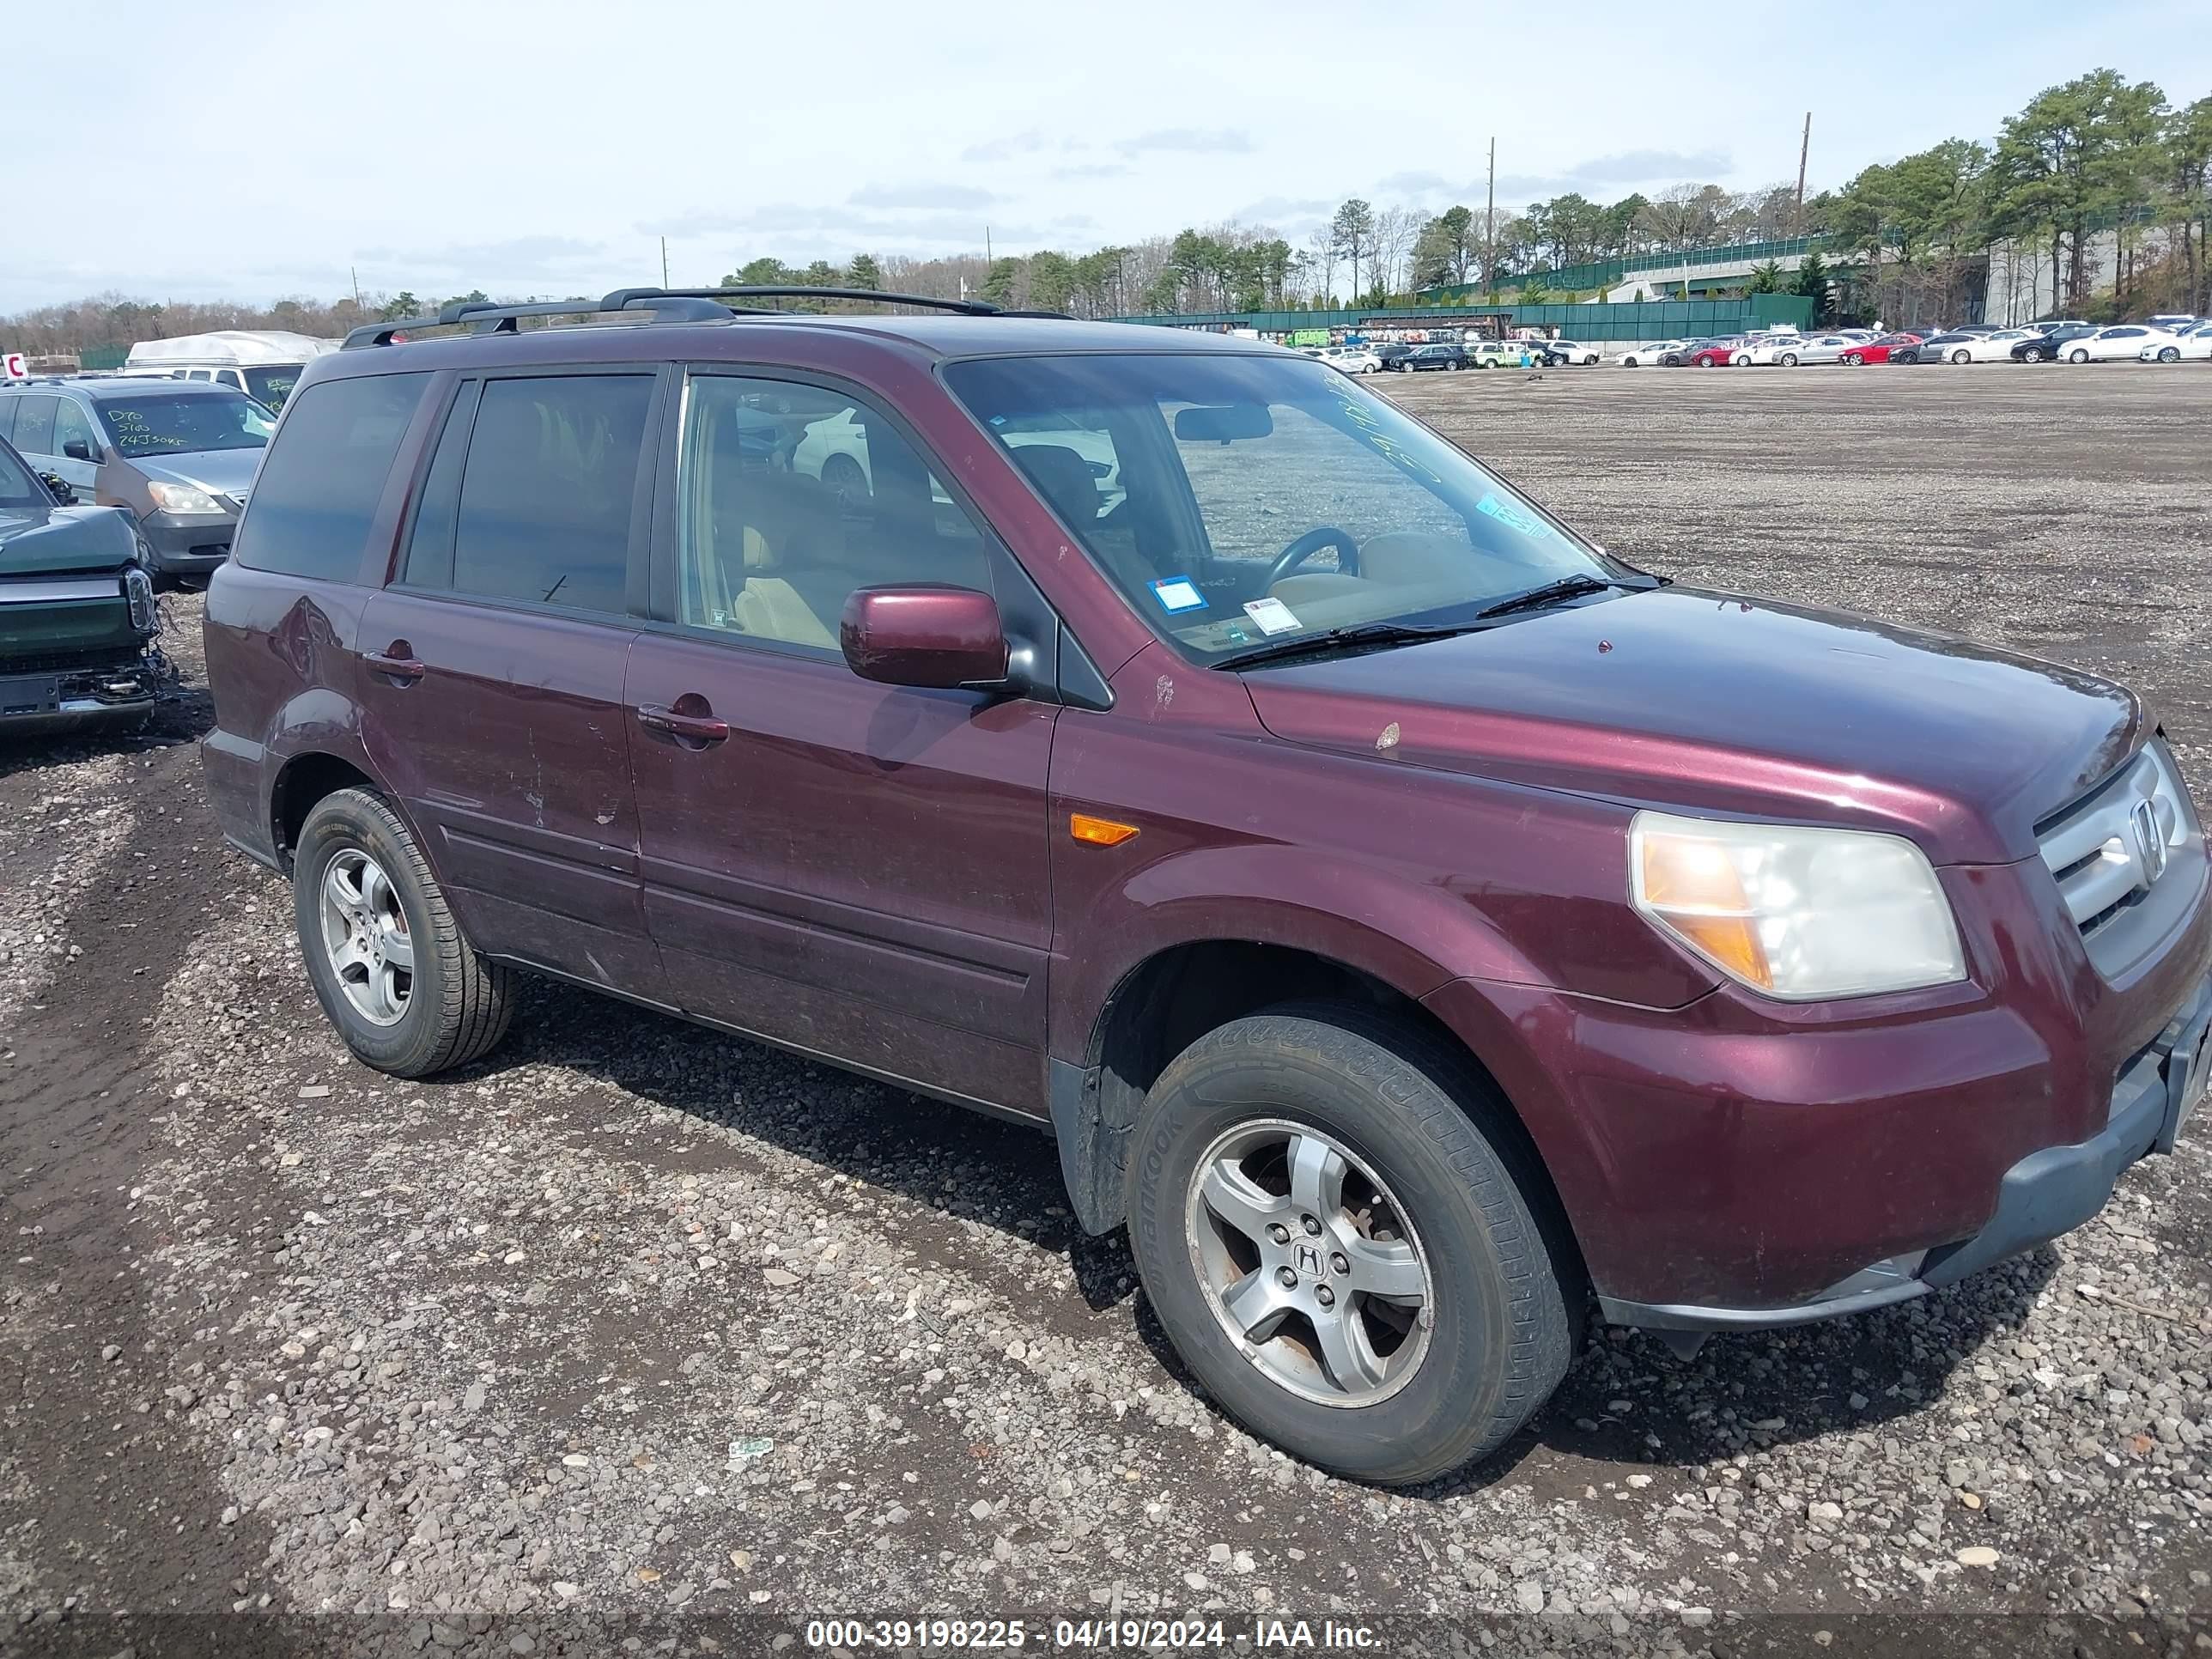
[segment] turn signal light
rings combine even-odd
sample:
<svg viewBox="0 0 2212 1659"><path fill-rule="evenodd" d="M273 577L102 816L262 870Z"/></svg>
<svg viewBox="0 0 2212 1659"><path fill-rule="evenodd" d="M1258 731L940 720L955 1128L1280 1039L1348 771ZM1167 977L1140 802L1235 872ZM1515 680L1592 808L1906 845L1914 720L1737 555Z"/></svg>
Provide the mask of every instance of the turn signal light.
<svg viewBox="0 0 2212 1659"><path fill-rule="evenodd" d="M1071 817L1071 833L1077 841L1090 844L1109 847L1118 845L1139 835L1140 830L1135 825L1081 813L1073 813Z"/></svg>

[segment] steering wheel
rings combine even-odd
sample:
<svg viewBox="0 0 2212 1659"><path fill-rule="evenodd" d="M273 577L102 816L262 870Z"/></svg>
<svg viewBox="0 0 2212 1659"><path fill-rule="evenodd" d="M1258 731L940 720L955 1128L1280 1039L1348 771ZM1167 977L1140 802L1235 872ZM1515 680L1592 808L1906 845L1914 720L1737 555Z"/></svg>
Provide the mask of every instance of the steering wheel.
<svg viewBox="0 0 2212 1659"><path fill-rule="evenodd" d="M1336 526L1322 526L1304 534L1288 544L1273 560L1264 586L1269 590L1322 548L1333 546L1338 550L1338 568L1340 574L1359 575L1358 544L1348 532Z"/></svg>

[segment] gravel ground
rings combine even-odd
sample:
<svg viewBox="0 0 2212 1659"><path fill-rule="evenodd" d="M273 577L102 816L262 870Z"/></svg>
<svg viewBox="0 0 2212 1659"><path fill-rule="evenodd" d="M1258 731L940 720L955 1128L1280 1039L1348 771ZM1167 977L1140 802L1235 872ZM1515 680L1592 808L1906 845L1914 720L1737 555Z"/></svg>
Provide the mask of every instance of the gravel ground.
<svg viewBox="0 0 2212 1659"><path fill-rule="evenodd" d="M1425 1491L1382 1493L1322 1477L1249 1440L1194 1394L1137 1295L1124 1240L1079 1235L1042 1138L568 989L538 985L490 1063L428 1085L387 1080L350 1062L313 1006L292 933L289 889L220 845L198 785L197 698L139 738L0 753L0 1653L765 1651L822 1617L1106 1617L1370 1621L1391 1650L2205 1650L2211 1600L2212 1129L2130 1172L2106 1215L2058 1245L1907 1307L1827 1327L1717 1340L1686 1364L1647 1338L1600 1328L1553 1403L1504 1455ZM1439 374L1385 386L1630 558L1676 576L1943 626L2125 677L2154 700L2202 795L2212 781L2212 708L2202 670L2212 374L1997 368ZM177 653L198 684L197 600L173 597Z"/></svg>

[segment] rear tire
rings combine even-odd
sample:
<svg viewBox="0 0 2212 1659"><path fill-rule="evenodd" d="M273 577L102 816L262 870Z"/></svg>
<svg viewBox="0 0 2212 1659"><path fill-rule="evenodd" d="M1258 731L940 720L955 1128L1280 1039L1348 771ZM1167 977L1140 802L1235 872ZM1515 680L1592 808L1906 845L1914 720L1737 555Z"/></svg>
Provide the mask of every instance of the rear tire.
<svg viewBox="0 0 2212 1659"><path fill-rule="evenodd" d="M1217 1402L1253 1432L1322 1468L1368 1481L1405 1485L1433 1479L1501 1447L1550 1396L1570 1363L1576 1327L1552 1248L1527 1196L1542 1180L1500 1125L1510 1112L1486 1079L1429 1034L1351 1006L1304 1003L1232 1021L1200 1038L1170 1065L1152 1089L1135 1126L1128 1212L1132 1248L1148 1297L1174 1346ZM1413 1298L1371 1293L1361 1281L1383 1254ZM1248 1194L1265 1205L1226 1206L1247 1218L1234 1227L1222 1219L1223 1170L1232 1197ZM1324 1171L1334 1159L1336 1188L1318 1174L1300 1185L1299 1147ZM1259 1242L1277 1224L1285 1238Z"/></svg>
<svg viewBox="0 0 2212 1659"><path fill-rule="evenodd" d="M403 1078L425 1077L479 1059L501 1040L511 1018L513 974L478 954L464 936L409 829L384 799L365 789L348 788L325 796L310 811L299 835L293 875L295 920L310 977L326 1015L352 1052L369 1066ZM374 1010L380 1000L365 983L404 954L410 968L383 980L383 1018ZM380 934L364 963L349 945ZM339 901L341 893L374 895L362 903Z"/></svg>

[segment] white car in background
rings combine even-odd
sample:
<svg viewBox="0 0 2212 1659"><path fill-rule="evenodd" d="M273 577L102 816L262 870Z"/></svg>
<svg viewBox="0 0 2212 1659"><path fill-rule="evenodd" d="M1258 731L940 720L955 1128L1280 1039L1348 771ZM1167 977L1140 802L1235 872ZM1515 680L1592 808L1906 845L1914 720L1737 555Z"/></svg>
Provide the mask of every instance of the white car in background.
<svg viewBox="0 0 2212 1659"><path fill-rule="evenodd" d="M1347 374L1364 374L1378 372L1382 368L1382 360L1377 353L1365 346L1341 345L1322 349L1317 354L1321 362Z"/></svg>
<svg viewBox="0 0 2212 1659"><path fill-rule="evenodd" d="M1797 362L1803 364L1833 364L1840 362L1845 353L1866 344L1868 341L1859 331L1838 331L1804 337L1793 349Z"/></svg>
<svg viewBox="0 0 2212 1659"><path fill-rule="evenodd" d="M1543 343L1547 358L1551 361L1574 366L1595 366L1601 361L1602 352L1598 345L1564 339L1555 339Z"/></svg>
<svg viewBox="0 0 2212 1659"><path fill-rule="evenodd" d="M2212 322L2204 322L2180 331L2171 339L2153 339L2143 343L2137 353L2139 360L2147 362L2169 363L2189 361L2212 361Z"/></svg>
<svg viewBox="0 0 2212 1659"><path fill-rule="evenodd" d="M1733 361L1735 366L1775 366L1795 367L1803 361L1802 349L1807 343L1805 337L1794 333L1762 336L1748 341L1737 352Z"/></svg>
<svg viewBox="0 0 2212 1659"><path fill-rule="evenodd" d="M2122 325L2102 328L2094 334L2080 337L2060 346L2057 360L2069 363L2136 360L2146 343L2172 343L2173 337L2144 325Z"/></svg>
<svg viewBox="0 0 2212 1659"><path fill-rule="evenodd" d="M1658 366L1662 354L1680 348L1688 342L1678 339L1650 342L1630 345L1614 355L1612 360L1617 366L1630 368L1646 366Z"/></svg>
<svg viewBox="0 0 2212 1659"><path fill-rule="evenodd" d="M2007 362L2012 361L2012 349L2025 340L2039 337L2039 331L2027 327L2015 327L1972 336L1948 348L1946 360L1951 362Z"/></svg>

